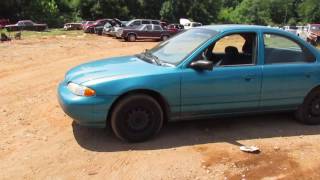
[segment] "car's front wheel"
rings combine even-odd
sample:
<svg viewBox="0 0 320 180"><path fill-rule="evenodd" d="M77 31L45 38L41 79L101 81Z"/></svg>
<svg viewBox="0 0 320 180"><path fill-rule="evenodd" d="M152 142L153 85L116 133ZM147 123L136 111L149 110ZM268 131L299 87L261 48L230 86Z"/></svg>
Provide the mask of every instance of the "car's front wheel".
<svg viewBox="0 0 320 180"><path fill-rule="evenodd" d="M161 39L163 41L165 41L170 37L166 35L162 36Z"/></svg>
<svg viewBox="0 0 320 180"><path fill-rule="evenodd" d="M127 38L128 40L128 41L132 42L136 41L136 36L133 34L129 34Z"/></svg>
<svg viewBox="0 0 320 180"><path fill-rule="evenodd" d="M113 131L117 137L123 140L130 142L139 142L144 141L150 138L159 132L163 124L163 112L161 107L157 101L151 97L143 94L137 94L135 95L130 95L125 97L117 104L112 113L111 118L111 126Z"/></svg>
<svg viewBox="0 0 320 180"><path fill-rule="evenodd" d="M320 124L320 89L316 89L309 93L309 94L305 99L303 103L299 108L296 113L297 118L300 122L311 125Z"/></svg>

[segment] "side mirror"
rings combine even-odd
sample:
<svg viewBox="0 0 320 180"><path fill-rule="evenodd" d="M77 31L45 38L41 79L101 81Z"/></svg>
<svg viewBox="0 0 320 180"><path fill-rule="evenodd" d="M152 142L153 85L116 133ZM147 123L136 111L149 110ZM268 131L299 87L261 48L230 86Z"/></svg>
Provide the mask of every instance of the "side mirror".
<svg viewBox="0 0 320 180"><path fill-rule="evenodd" d="M196 70L206 70L210 71L212 70L214 65L213 62L206 60L197 60L199 61L195 61L190 64L190 67Z"/></svg>

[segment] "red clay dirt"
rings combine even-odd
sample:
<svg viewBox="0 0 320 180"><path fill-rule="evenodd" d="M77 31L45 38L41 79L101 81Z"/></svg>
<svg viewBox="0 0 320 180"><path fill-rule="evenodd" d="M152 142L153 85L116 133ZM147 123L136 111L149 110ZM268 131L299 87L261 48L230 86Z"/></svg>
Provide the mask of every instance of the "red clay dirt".
<svg viewBox="0 0 320 180"><path fill-rule="evenodd" d="M157 137L147 142L135 144L129 144L119 141L109 130L80 127L64 114L57 101L56 93L57 85L64 77L65 72L76 65L98 59L115 56L134 54L155 46L157 42L138 42L134 43L122 42L112 38L87 35L74 37L59 36L53 37L42 37L38 39L27 39L0 44L0 140L0 179L152 179L288 179L320 179L320 126L308 126L297 123L291 114L260 115L245 117L224 118L174 123L168 123ZM260 147L261 153L257 154L248 154L239 150L240 145L254 145Z"/></svg>

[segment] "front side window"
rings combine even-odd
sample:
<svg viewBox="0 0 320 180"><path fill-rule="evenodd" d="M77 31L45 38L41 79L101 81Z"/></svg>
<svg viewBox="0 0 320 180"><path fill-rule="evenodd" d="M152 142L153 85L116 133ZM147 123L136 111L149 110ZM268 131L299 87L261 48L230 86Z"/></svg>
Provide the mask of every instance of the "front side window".
<svg viewBox="0 0 320 180"><path fill-rule="evenodd" d="M33 23L32 22L27 21L23 23L26 25L24 26L33 26Z"/></svg>
<svg viewBox="0 0 320 180"><path fill-rule="evenodd" d="M257 54L257 37L256 33L245 32L243 33L239 33L227 35L208 46L208 47L196 60L204 59L205 60L211 61L217 66L235 66L252 65L255 63Z"/></svg>
<svg viewBox="0 0 320 180"><path fill-rule="evenodd" d="M145 25L144 29L143 30L147 31L151 31L152 30L152 26L150 25Z"/></svg>
<svg viewBox="0 0 320 180"><path fill-rule="evenodd" d="M136 21L132 22L130 26L140 26L141 25L141 21Z"/></svg>
<svg viewBox="0 0 320 180"><path fill-rule="evenodd" d="M314 62L315 58L311 52L306 48L293 40L287 37L281 36L282 35L271 34L266 33L264 36L265 58L265 64L289 63L299 63Z"/></svg>
<svg viewBox="0 0 320 180"><path fill-rule="evenodd" d="M154 27L155 32L156 31L162 31L162 28L160 26L156 25Z"/></svg>

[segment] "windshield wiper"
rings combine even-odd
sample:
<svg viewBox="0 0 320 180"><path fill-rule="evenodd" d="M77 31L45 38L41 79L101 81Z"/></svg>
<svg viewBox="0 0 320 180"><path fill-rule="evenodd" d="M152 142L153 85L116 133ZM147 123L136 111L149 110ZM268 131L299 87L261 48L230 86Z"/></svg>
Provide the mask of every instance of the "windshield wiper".
<svg viewBox="0 0 320 180"><path fill-rule="evenodd" d="M151 53L150 53L148 49L146 49L145 52L144 52L140 54L136 55L137 56L142 59L146 60L151 63L156 64L160 66L163 66L174 67L176 66L170 63L165 62L161 60L156 56Z"/></svg>
<svg viewBox="0 0 320 180"><path fill-rule="evenodd" d="M153 62L158 65L161 65L160 61L157 56L156 56L151 53L150 53L148 49L146 49L144 53L147 57L150 57Z"/></svg>

